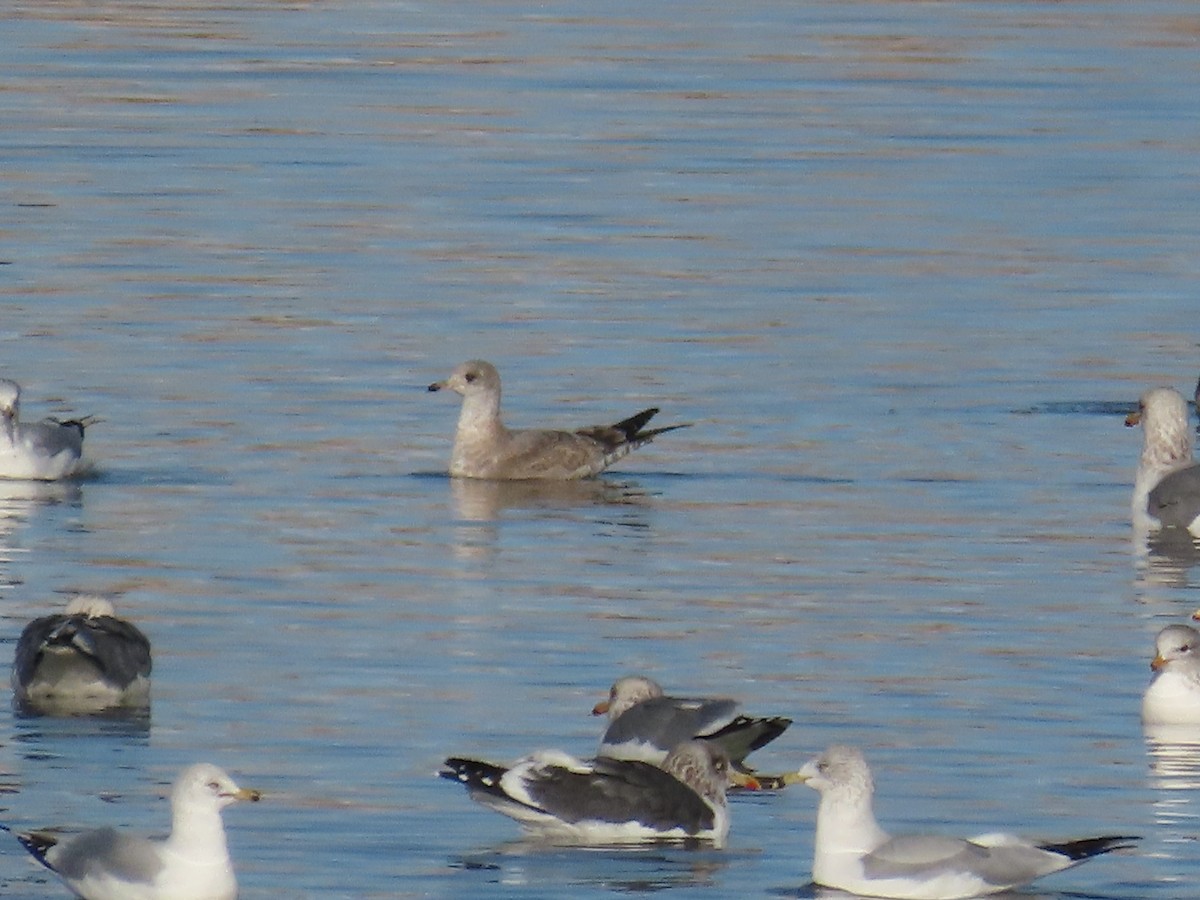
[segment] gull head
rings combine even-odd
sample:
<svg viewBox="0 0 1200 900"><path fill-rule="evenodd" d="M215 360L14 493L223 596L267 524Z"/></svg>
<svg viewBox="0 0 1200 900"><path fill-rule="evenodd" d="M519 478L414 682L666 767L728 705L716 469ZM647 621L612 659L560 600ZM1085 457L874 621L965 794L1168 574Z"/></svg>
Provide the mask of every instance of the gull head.
<svg viewBox="0 0 1200 900"><path fill-rule="evenodd" d="M1184 661L1200 662L1200 631L1186 625L1171 625L1162 629L1157 636L1155 642L1156 654L1149 665L1156 672L1173 663Z"/></svg>
<svg viewBox="0 0 1200 900"><path fill-rule="evenodd" d="M725 752L711 742L694 740L684 742L676 746L663 762L662 769L690 787L714 807L725 805L726 787L729 781L730 761Z"/></svg>
<svg viewBox="0 0 1200 900"><path fill-rule="evenodd" d="M611 687L608 699L593 706L592 714L597 716L607 714L610 720L614 720L631 707L648 700L663 696L665 692L658 683L645 676L636 675L619 678Z"/></svg>
<svg viewBox="0 0 1200 900"><path fill-rule="evenodd" d="M459 364L447 379L430 384L427 389L432 392L448 389L464 397L494 393L498 394L500 390L500 377L496 367L483 360L475 359Z"/></svg>
<svg viewBox="0 0 1200 900"><path fill-rule="evenodd" d="M68 604L65 611L67 615L82 615L88 618L115 617L115 611L112 602L106 598L97 595L85 594L78 594Z"/></svg>
<svg viewBox="0 0 1200 900"><path fill-rule="evenodd" d="M833 745L803 766L798 772L785 777L785 782L800 782L806 784L824 795L852 800L868 799L872 796L874 788L872 777L864 756L857 748L841 745Z"/></svg>
<svg viewBox="0 0 1200 900"><path fill-rule="evenodd" d="M202 763L186 768L176 780L171 793L172 805L177 808L182 807L217 811L237 801L257 802L261 797L260 791L240 788L227 773L215 765Z"/></svg>
<svg viewBox="0 0 1200 900"><path fill-rule="evenodd" d="M16 421L19 416L20 388L16 382L8 379L0 379L0 418L10 421Z"/></svg>

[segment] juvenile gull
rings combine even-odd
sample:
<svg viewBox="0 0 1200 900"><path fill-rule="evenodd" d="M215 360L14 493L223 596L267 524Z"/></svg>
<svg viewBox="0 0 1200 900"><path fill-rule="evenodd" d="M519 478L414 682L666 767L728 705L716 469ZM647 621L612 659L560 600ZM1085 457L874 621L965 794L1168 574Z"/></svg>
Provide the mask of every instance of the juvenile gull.
<svg viewBox="0 0 1200 900"><path fill-rule="evenodd" d="M81 474L88 467L82 457L85 427L97 420L93 417L86 417L64 421L48 418L32 424L20 423L20 386L10 379L0 379L0 478L53 481Z"/></svg>
<svg viewBox="0 0 1200 900"><path fill-rule="evenodd" d="M220 814L224 807L238 800L259 801L259 792L241 788L222 770L211 764L196 764L182 771L171 792L172 834L160 841L128 836L111 828L88 831L64 840L45 832L15 833L19 841L40 862L58 876L79 897L89 900L236 900L237 887Z"/></svg>
<svg viewBox="0 0 1200 900"><path fill-rule="evenodd" d="M1009 834L995 833L964 839L933 835L889 835L878 826L872 810L873 782L865 759L857 748L834 745L805 765L792 779L805 782L820 793L814 849L813 878L817 884L864 896L902 900L956 900L1003 892L1112 850L1130 847L1136 836L1102 836L1060 843L1038 843Z"/></svg>
<svg viewBox="0 0 1200 900"><path fill-rule="evenodd" d="M1160 630L1155 641L1155 656L1150 664L1154 674L1142 700L1142 722L1148 725L1200 725L1200 631L1186 625L1170 625Z"/></svg>
<svg viewBox="0 0 1200 900"><path fill-rule="evenodd" d="M722 698L686 698L666 696L658 683L645 676L635 675L621 678L611 687L608 699L595 705L593 715L608 714L609 724L601 740L598 755L617 759L640 760L659 766L672 748L686 740L703 739L720 747L736 769L747 771L744 764L745 757L781 735L792 722L784 717L752 717L741 714L739 701ZM770 777L757 776L767 786L777 786Z"/></svg>
<svg viewBox="0 0 1200 900"><path fill-rule="evenodd" d="M1128 415L1125 422L1130 427L1141 424L1143 431L1143 446L1135 479L1132 508L1134 522L1143 528L1178 527L1200 536L1200 468L1193 459L1193 439L1186 401L1179 392L1171 388L1162 387L1149 390L1141 396L1138 410Z"/></svg>
<svg viewBox="0 0 1200 900"><path fill-rule="evenodd" d="M69 714L96 712L115 707L138 707L148 704L151 667L151 651L148 639L136 626L115 616L112 603L105 598L81 594L69 603L65 612L35 619L23 629L16 646L11 677L17 708L36 713Z"/></svg>
<svg viewBox="0 0 1200 900"><path fill-rule="evenodd" d="M725 795L729 774L729 761L720 749L706 742L685 742L669 753L661 768L644 762L599 758L586 762L556 750L538 751L507 767L464 758L448 758L440 776L465 783L472 799L519 822L526 830L544 837L588 844L605 844L688 839L705 840L721 846L729 830L729 817ZM744 779L752 787L753 779Z"/></svg>
<svg viewBox="0 0 1200 900"><path fill-rule="evenodd" d="M447 379L429 385L428 391L451 390L463 397L451 456L449 472L451 476L503 480L572 480L594 476L661 433L688 426L683 424L648 430L643 428L657 412L658 408L648 408L627 419L612 425L587 427L574 431L535 429L519 430L506 428L501 419L501 385L499 373L493 365L483 360L470 360L457 367Z"/></svg>

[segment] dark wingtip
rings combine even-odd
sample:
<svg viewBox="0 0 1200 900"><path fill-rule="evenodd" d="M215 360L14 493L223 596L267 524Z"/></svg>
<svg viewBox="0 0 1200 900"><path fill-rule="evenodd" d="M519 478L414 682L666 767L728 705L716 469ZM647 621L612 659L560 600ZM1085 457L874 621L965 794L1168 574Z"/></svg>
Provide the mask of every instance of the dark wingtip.
<svg viewBox="0 0 1200 900"><path fill-rule="evenodd" d="M656 406L644 410L627 419L615 424L613 428L623 433L628 441L647 442L656 436L674 430L691 427L693 423L681 423L648 430L642 430L660 410Z"/></svg>
<svg viewBox="0 0 1200 900"><path fill-rule="evenodd" d="M437 776L450 780L466 783L469 776L469 771L472 766L472 761L462 758L451 757L446 759L443 764L443 768L438 771Z"/></svg>
<svg viewBox="0 0 1200 900"><path fill-rule="evenodd" d="M1133 848L1136 842L1142 840L1141 836L1121 835L1109 835L1064 842L1040 844L1039 848L1052 852L1059 853L1066 856L1073 861L1081 861L1116 850Z"/></svg>
<svg viewBox="0 0 1200 900"><path fill-rule="evenodd" d="M645 409L634 415L613 425L614 429L624 434L627 441L644 437L640 433L642 428L659 412L659 408L653 407Z"/></svg>
<svg viewBox="0 0 1200 900"><path fill-rule="evenodd" d="M50 849L57 845L58 840L50 835L34 832L26 833L13 831L7 826L2 826L4 830L12 833L26 850L41 864L53 872L53 868L46 859L46 855Z"/></svg>
<svg viewBox="0 0 1200 900"><path fill-rule="evenodd" d="M642 439L649 439L655 436L671 431L691 427L693 427L693 423L681 423L651 430L637 434L637 438Z"/></svg>
<svg viewBox="0 0 1200 900"><path fill-rule="evenodd" d="M88 415L76 419L60 420L53 417L47 417L47 420L61 427L76 429L81 439L85 433L86 428L103 421L100 417L92 415Z"/></svg>

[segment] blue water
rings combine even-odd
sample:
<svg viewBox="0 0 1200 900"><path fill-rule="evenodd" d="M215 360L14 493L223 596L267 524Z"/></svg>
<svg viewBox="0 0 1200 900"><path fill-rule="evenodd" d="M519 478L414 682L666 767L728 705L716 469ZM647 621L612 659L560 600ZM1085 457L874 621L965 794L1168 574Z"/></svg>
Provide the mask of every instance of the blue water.
<svg viewBox="0 0 1200 900"><path fill-rule="evenodd" d="M0 374L22 382L26 415L98 414L87 441L101 472L76 488L0 488L0 666L26 620L60 607L71 590L108 591L155 643L151 723L0 719L0 819L18 826L119 824L150 832L167 827L164 788L185 763L210 759L267 795L225 815L244 898L590 897L657 892L714 897L807 895L815 796L805 789L736 798L727 851L543 849L433 773L449 753L509 759L540 746L589 753L601 728L587 713L618 674L646 671L677 692L739 696L752 712L793 716L793 729L757 756L764 770L793 769L833 740L863 745L875 769L884 824L967 834L1006 828L1052 838L1110 832L1143 834L1142 847L1048 879L1038 896L1170 900L1196 893L1200 750L1148 744L1137 718L1155 631L1200 607L1196 559L1176 554L1134 564L1127 505L1141 435L1121 422L1144 387L1167 383L1189 392L1200 369L1194 330L1200 225L1200 21L1191 3L747 3L265 2L40 2L0 8ZM457 404L423 387L477 355L499 365L510 424L591 425L658 404L664 423L694 422L625 460L594 487L545 493L458 483L444 477ZM66 894L10 840L0 840L0 894L21 900Z"/></svg>

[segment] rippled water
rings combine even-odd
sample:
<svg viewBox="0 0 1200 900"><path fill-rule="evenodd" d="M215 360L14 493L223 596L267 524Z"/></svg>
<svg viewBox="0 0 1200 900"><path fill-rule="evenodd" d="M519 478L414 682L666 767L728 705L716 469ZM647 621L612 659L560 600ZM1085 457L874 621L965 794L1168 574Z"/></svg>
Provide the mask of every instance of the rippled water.
<svg viewBox="0 0 1200 900"><path fill-rule="evenodd" d="M1053 838L1108 831L1144 835L1141 848L1047 880L1045 890L1120 900L1186 897L1200 877L1197 739L1143 735L1137 716L1155 631L1200 606L1195 555L1160 551L1139 567L1131 552L1127 502L1141 434L1121 427L1122 414L1149 384L1190 388L1200 366L1193 329L1200 229L1200 20L1192 3L610 3L102 2L13 2L1 9L0 374L22 381L27 415L99 414L88 440L101 474L79 486L0 489L0 583L6 653L26 620L60 606L71 589L107 590L155 642L155 685L150 723L0 718L1 820L19 826L98 824L166 827L163 788L186 762L214 760L268 797L225 815L244 897L587 896L668 891L690 896L791 896L807 890L815 796L803 789L736 798L728 851L542 849L433 773L450 752L507 759L544 745L588 753L601 729L587 714L617 674L645 670L676 691L740 696L752 711L793 716L793 729L758 756L764 769L793 768L832 740L861 743L875 766L884 823L973 833L1005 827ZM512 424L609 422L650 404L697 427L662 437L595 484L546 492L443 478L456 405L422 388L473 355L500 366ZM22 900L65 894L10 839L0 840L0 894Z"/></svg>

